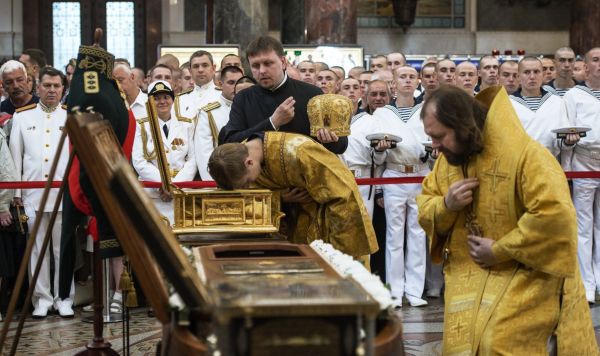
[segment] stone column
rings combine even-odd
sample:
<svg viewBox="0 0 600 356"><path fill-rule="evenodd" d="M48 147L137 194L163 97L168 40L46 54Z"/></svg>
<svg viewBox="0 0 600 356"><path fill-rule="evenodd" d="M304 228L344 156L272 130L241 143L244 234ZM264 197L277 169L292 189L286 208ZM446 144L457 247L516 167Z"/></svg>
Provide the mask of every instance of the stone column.
<svg viewBox="0 0 600 356"><path fill-rule="evenodd" d="M306 42L312 44L356 44L357 36L357 10L358 0L305 0Z"/></svg>
<svg viewBox="0 0 600 356"><path fill-rule="evenodd" d="M250 42L259 36L268 34L268 0L219 0L214 2L214 43L219 44L240 44L243 53ZM246 56L242 53L242 58Z"/></svg>
<svg viewBox="0 0 600 356"><path fill-rule="evenodd" d="M293 1L284 1L282 6L281 37L282 44L305 44L305 0L295 0Z"/></svg>
<svg viewBox="0 0 600 356"><path fill-rule="evenodd" d="M600 46L600 26L598 25L600 22L600 2L596 0L572 0L571 5L570 46L574 49L575 53L582 54L595 47Z"/></svg>

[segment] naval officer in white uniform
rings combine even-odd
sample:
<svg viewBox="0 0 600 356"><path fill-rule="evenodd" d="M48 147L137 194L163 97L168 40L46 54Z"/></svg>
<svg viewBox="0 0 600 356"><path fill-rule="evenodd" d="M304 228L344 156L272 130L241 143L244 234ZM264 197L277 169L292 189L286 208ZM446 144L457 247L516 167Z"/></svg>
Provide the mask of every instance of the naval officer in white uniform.
<svg viewBox="0 0 600 356"><path fill-rule="evenodd" d="M197 169L193 146L194 125L192 120L174 116L173 103L174 94L169 83L165 81L155 81L149 85L149 96L154 96L162 141L169 167L168 172L171 176L172 182L192 181L196 175ZM137 124L132 153L132 163L139 176L139 180L161 182L161 177L157 165L155 145L151 135L148 118L137 120ZM160 188L148 188L148 193L155 203L159 212L173 224L173 204L171 195Z"/></svg>
<svg viewBox="0 0 600 356"><path fill-rule="evenodd" d="M242 70L236 66L227 66L221 70L221 77L222 87L221 94L217 100L202 107L199 115L194 138L194 146L198 169L202 180L213 180L208 171L208 160L214 149L218 144L218 135L221 129L229 120L229 115L234 95L235 86L237 82L243 75Z"/></svg>
<svg viewBox="0 0 600 356"><path fill-rule="evenodd" d="M38 91L40 102L19 108L14 115L9 147L16 167L18 177L23 181L45 181L49 179L62 181L68 160L68 140L59 153L59 160L55 176L49 177L50 170L66 120L66 108L60 105L64 88L64 74L56 69L49 67L41 69ZM50 309L55 308L61 317L74 317L72 308L74 293L74 285L72 279L69 297L62 300L58 298L59 280L57 269L52 280L50 273L50 256L46 252L32 298L33 310L32 317L37 318L45 318ZM23 205L26 213L29 217L28 224L31 232L38 214L41 221L40 228L35 236L30 237L35 239L29 267L30 278L40 255L43 241L51 214L58 194L58 188L50 189L47 203L42 211L38 211L43 190L39 189L15 190L15 203ZM52 230L52 252L56 267L60 265L60 258L62 215L62 202ZM53 284L55 297L51 293L51 280Z"/></svg>

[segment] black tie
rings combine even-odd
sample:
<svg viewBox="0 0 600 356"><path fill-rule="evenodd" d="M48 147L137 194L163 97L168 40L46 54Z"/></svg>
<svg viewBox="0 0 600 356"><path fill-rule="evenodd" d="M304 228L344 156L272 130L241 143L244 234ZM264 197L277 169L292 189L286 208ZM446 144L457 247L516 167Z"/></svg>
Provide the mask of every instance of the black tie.
<svg viewBox="0 0 600 356"><path fill-rule="evenodd" d="M168 138L169 129L166 123L165 125L164 123L163 128L163 132L165 133L165 137Z"/></svg>

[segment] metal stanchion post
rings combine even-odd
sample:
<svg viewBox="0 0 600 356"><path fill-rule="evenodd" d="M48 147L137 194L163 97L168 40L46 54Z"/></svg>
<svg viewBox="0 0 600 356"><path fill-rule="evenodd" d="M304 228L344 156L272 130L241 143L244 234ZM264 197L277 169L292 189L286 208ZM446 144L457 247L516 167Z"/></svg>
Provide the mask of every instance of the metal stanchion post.
<svg viewBox="0 0 600 356"><path fill-rule="evenodd" d="M111 313L110 306L111 308L110 287L110 277L111 273L110 268L110 259L103 259L104 281L104 298L103 302L105 307L104 308L103 319L104 323L110 323L121 322L123 319L121 313ZM119 281L115 279L115 289L119 282Z"/></svg>
<svg viewBox="0 0 600 356"><path fill-rule="evenodd" d="M110 310L110 274L111 276L110 267L110 259L102 259L103 281L103 310L102 319L104 323L112 323L119 322L123 321L121 313L111 313ZM82 321L89 323L94 323L94 317L92 316L82 317Z"/></svg>

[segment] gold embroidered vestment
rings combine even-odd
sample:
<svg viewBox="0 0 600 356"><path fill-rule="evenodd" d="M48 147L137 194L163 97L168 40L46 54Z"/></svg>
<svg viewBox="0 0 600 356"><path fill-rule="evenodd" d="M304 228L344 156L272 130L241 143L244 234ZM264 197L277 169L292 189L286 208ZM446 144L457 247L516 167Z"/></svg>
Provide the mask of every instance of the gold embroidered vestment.
<svg viewBox="0 0 600 356"><path fill-rule="evenodd" d="M274 190L297 187L306 189L315 202L300 205L297 211L297 219L290 237L291 242L307 244L317 239L321 239L343 252L354 257L358 257L371 254L377 251L377 243L372 224L356 185L354 177L337 156L307 136L282 132L266 132L264 138L264 162L261 174L256 182L259 186Z"/></svg>
<svg viewBox="0 0 600 356"><path fill-rule="evenodd" d="M449 165L443 155L438 159L433 170L424 180L422 195L418 196L419 220L431 241L432 261L442 263L445 247L449 252L444 267L446 285L443 348L444 355L546 355L549 336L556 332L559 355L590 355L598 353L588 305L586 301L577 261L577 223L564 172L549 151L527 135L516 116L504 89L494 87L482 92L477 98L489 108L484 130L484 150L469 161L467 176L479 178L479 186L475 193L473 207L476 218L486 237L495 240L493 251L500 263L490 269L484 269L475 264L469 255L465 211L452 212L445 209L444 196L453 183L464 178L462 167Z"/></svg>

